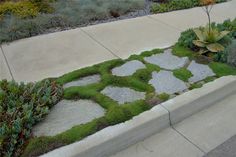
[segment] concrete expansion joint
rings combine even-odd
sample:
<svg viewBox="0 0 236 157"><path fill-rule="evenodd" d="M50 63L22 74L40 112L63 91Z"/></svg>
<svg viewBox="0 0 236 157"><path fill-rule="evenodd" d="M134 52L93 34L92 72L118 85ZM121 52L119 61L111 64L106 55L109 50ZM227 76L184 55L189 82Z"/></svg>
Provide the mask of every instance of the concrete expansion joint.
<svg viewBox="0 0 236 157"><path fill-rule="evenodd" d="M99 41L94 37L81 28L78 28L90 38L101 46L107 50L113 55L118 58L121 59L118 55L116 55L113 51L108 48L102 43Z"/></svg>
<svg viewBox="0 0 236 157"><path fill-rule="evenodd" d="M166 25L172 28L182 32L183 31L185 30L181 29L180 29L165 22L161 20L157 19L154 18L149 15L147 15L148 18L156 22L161 22L161 23Z"/></svg>
<svg viewBox="0 0 236 157"><path fill-rule="evenodd" d="M15 80L12 73L10 66L4 51L2 47L2 45L0 45L0 48L2 52L4 59L7 65L7 67L11 76L12 80Z"/></svg>
<svg viewBox="0 0 236 157"><path fill-rule="evenodd" d="M163 105L160 104L160 106L161 106L168 112L169 118L169 123L171 128L178 134L185 139L191 144L198 149L205 155L207 153L203 150L189 139L180 132L174 128L174 126L171 121L170 115L170 111Z"/></svg>
<svg viewBox="0 0 236 157"><path fill-rule="evenodd" d="M171 125L171 128L177 133L185 139L191 144L198 149L205 155L208 154L206 152L197 145L194 143L180 132L176 129L175 129L173 125Z"/></svg>
<svg viewBox="0 0 236 157"><path fill-rule="evenodd" d="M172 124L170 116L170 112L164 105L160 104L160 106L164 108L168 113L169 119L169 123L171 127L172 125Z"/></svg>

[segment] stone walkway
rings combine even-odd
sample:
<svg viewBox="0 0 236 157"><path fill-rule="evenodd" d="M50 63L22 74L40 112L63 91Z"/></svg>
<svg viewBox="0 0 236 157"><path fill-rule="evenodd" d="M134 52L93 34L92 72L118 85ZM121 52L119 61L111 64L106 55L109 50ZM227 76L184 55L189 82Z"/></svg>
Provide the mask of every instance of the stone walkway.
<svg viewBox="0 0 236 157"><path fill-rule="evenodd" d="M161 70L159 71L153 71L149 84L154 87L156 94L167 94L173 96L178 95L186 91L190 88L190 84L201 81L210 76L214 76L215 75L211 69L206 65L201 64L197 63L193 60L191 60L187 57L178 57L172 54L172 50L167 48L163 53L155 54L149 57L145 58L143 64L141 61L135 60L128 61L122 65L115 67L111 70L111 75L116 75L121 77L130 76L134 74L138 70L147 68L145 64L151 64L155 65L160 66ZM52 110L45 120L38 124L34 129L33 134L36 136L48 136L55 135L62 132L67 130L76 125L83 124L91 121L96 118L102 117L106 111L98 104L90 100L76 100L72 101L67 100L63 100L53 107ZM100 93L110 98L116 102L120 105L140 100L145 100L147 94L144 92L137 91L128 87L121 87L108 85L104 89L100 91ZM98 74L92 75L83 77L65 84L63 87L66 88L80 86L84 86L100 82L102 77ZM192 77L187 80L181 80L174 75L173 71L180 68L186 68L186 71L192 73Z"/></svg>
<svg viewBox="0 0 236 157"><path fill-rule="evenodd" d="M132 54L139 53L145 50L149 50L155 48L161 48L168 47L174 44L179 37L181 31L185 30L188 28L207 24L207 18L201 7L192 9L182 10L130 19L80 28L66 31L43 35L17 41L7 44L1 45L0 54L0 79L5 78L9 80L13 78L17 81L35 81L50 77L55 77L77 69L115 58L126 58ZM212 11L212 21L221 22L229 18L234 19L236 14L236 1L233 0L228 2L215 5Z"/></svg>

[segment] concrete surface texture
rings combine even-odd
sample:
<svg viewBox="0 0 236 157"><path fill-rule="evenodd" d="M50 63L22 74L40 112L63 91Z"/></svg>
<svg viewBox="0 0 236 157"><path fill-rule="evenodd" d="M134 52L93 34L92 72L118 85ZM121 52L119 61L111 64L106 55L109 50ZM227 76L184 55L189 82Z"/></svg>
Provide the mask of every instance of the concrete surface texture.
<svg viewBox="0 0 236 157"><path fill-rule="evenodd" d="M167 50L163 53L158 54L150 56L151 57L145 57L144 60L149 63L154 64L160 67L165 69L172 70L180 68L187 64L189 61L190 60L186 57L182 57L182 58L175 56L170 52L173 50L169 49Z"/></svg>
<svg viewBox="0 0 236 157"><path fill-rule="evenodd" d="M17 81L35 81L43 79L46 77L55 77L70 71L107 60L120 57L125 58L132 54L136 54L146 50L157 48L169 47L175 43L179 37L180 32L188 28L206 24L208 19L200 7L191 9L177 11L124 20L102 24L71 30L38 36L13 42L8 44L3 44L2 47L14 78ZM236 10L235 11L236 1L234 0L228 2L215 5L212 12L212 21L219 22L229 18L235 18ZM1 69L6 69L1 65L5 65L3 56L0 54L1 67L0 78L6 78L10 79L8 70L5 72Z"/></svg>
<svg viewBox="0 0 236 157"><path fill-rule="evenodd" d="M83 124L93 120L93 119L98 118L104 116L105 112L105 110L98 104L92 101L88 100L71 101L69 100L62 100L56 105L51 109L50 114L46 116L44 120L38 124L33 128L33 135L38 136L53 136L69 129L76 125Z"/></svg>
<svg viewBox="0 0 236 157"><path fill-rule="evenodd" d="M70 82L67 83L63 85L63 88L66 88L76 86L84 86L95 83L99 82L101 80L101 76L98 74L94 74L96 75L92 75L80 78L80 79Z"/></svg>
<svg viewBox="0 0 236 157"><path fill-rule="evenodd" d="M236 155L236 136L231 137L229 140L228 140L210 152L206 155L203 157L235 157Z"/></svg>
<svg viewBox="0 0 236 157"><path fill-rule="evenodd" d="M146 67L142 62L135 60L131 61L129 61L122 65L123 66L116 67L112 69L112 74L118 76L129 76L134 74L137 70L146 68Z"/></svg>
<svg viewBox="0 0 236 157"><path fill-rule="evenodd" d="M3 52L0 46L0 80L3 79L11 80L12 78L11 73L10 75L10 70L5 59Z"/></svg>
<svg viewBox="0 0 236 157"><path fill-rule="evenodd" d="M213 154L217 156L217 153L226 154L229 154L229 156L218 156L221 157L231 157L231 155L235 153L235 145L232 145L235 143L235 139L232 139L219 147L220 148L216 148L218 146L236 134L236 120L235 122L236 114L236 94L233 94L218 102L212 106L195 114L170 128L169 128L146 139L126 149L115 154L111 157L152 157L201 157L205 155L207 157ZM226 148L230 148L230 150L226 152ZM208 156L206 152L210 152ZM215 148L217 149L213 150Z"/></svg>
<svg viewBox="0 0 236 157"><path fill-rule="evenodd" d="M136 91L132 89L125 87L121 87L107 86L106 88L101 91L101 93L109 97L115 101L116 101L120 104L128 103L129 102L133 102L133 101L145 99L145 92L142 92Z"/></svg>

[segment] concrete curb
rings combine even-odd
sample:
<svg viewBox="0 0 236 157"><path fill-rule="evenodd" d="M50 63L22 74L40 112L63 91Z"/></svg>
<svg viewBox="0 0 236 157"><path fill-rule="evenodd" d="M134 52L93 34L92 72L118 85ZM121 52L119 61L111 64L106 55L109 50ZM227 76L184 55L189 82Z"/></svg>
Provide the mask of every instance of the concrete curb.
<svg viewBox="0 0 236 157"><path fill-rule="evenodd" d="M88 137L83 140L60 148L52 151L46 154L42 155L42 157L65 157L63 156L72 157L103 157L111 155L121 150L126 148L131 145L148 137L170 126L170 124L174 124L211 105L223 98L231 94L236 91L236 76L226 76L228 77L223 77L205 85L201 88L190 91L172 99L160 105L156 106L149 111L143 113L126 122L113 126L104 129Z"/></svg>
<svg viewBox="0 0 236 157"><path fill-rule="evenodd" d="M214 104L219 101L223 98L227 96L228 96L234 92L236 92L236 77L234 76L229 76L225 77L222 77L212 82L206 84L201 88L195 89L191 91L184 93L180 96L174 98L166 102L161 104L164 108L168 110L170 114L170 121L171 125L173 125L192 115L193 114L198 112Z"/></svg>

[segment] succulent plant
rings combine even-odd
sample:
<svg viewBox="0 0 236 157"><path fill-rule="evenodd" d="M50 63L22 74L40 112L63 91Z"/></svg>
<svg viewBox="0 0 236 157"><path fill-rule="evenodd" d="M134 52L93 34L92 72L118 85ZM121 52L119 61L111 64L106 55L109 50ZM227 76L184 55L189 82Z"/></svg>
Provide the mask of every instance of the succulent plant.
<svg viewBox="0 0 236 157"><path fill-rule="evenodd" d="M193 44L201 48L200 53L201 54L207 53L208 52L212 52L216 53L224 50L224 46L220 43L220 40L226 36L229 32L230 31L219 31L215 28L211 28L210 31L207 27L205 28L199 29L195 29L193 30L195 33L198 39L197 40L193 40Z"/></svg>

